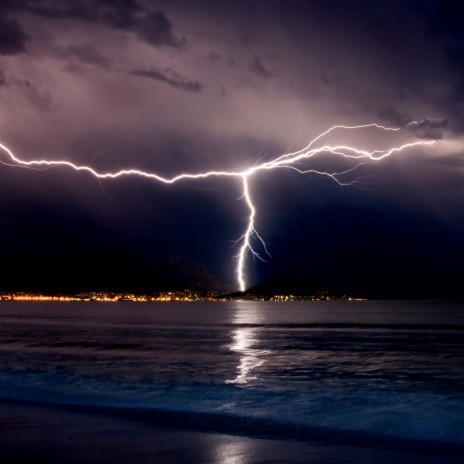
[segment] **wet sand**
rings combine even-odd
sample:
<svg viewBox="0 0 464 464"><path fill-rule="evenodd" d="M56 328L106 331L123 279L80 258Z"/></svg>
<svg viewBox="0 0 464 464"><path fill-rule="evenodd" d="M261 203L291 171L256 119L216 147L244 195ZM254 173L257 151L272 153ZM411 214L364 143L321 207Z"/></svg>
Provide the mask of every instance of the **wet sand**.
<svg viewBox="0 0 464 464"><path fill-rule="evenodd" d="M38 463L57 464L69 463L76 464L109 463L113 464L200 463L224 463L228 464L263 463L312 463L316 464L357 463L395 464L401 462L428 464L459 462L457 457L447 456L435 457L419 450L410 451L385 449L377 447L343 446L291 440L252 438L244 436L182 430L182 423L177 427L161 427L142 420L120 417L87 408L83 409L50 406L0 400L0 461L6 463Z"/></svg>

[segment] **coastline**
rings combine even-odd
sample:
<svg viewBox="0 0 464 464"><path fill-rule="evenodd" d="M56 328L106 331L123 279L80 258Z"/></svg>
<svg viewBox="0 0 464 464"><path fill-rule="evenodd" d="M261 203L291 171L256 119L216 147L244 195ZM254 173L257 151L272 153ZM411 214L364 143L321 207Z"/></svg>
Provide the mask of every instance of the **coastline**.
<svg viewBox="0 0 464 464"><path fill-rule="evenodd" d="M171 417L169 427L158 423L169 423L165 418L158 421L152 412L153 421L142 411L109 408L38 404L13 400L0 399L0 460L10 463L29 462L53 464L57 463L84 464L115 462L123 464L174 463L293 463L326 464L363 463L390 464L401 462L431 464L437 462L453 464L462 460L462 449L432 453L426 448L414 447L410 449L359 443L349 444L351 438L346 436L346 443L342 444L336 439L334 443L274 437L264 438L250 435L245 428L242 435L238 429L232 434L209 431L202 427L193 428L194 423L184 423L185 416L178 415L178 423Z"/></svg>

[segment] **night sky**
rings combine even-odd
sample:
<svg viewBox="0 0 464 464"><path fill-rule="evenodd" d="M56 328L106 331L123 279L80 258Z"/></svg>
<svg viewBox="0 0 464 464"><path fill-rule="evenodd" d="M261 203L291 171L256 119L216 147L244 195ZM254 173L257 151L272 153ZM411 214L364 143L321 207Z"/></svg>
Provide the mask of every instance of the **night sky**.
<svg viewBox="0 0 464 464"><path fill-rule="evenodd" d="M0 141L22 159L67 160L103 171L135 167L171 177L182 172L241 169L303 147L313 138L334 124L353 125L373 123L404 128L399 135L371 130L334 132L324 143L347 143L370 150L405 142L437 140L434 145L416 147L360 168L350 176L363 182L346 188L328 178L285 170L263 172L253 178L250 189L257 210L256 225L272 256L265 263L248 258L246 274L249 287L290 272L322 289L369 297L459 297L464 291L464 8L451 1L333 1L269 1L0 0ZM233 243L245 230L247 214L239 179L223 178L183 181L169 186L135 176L105 181L61 167L39 171L0 164L0 290L72 291L89 290L121 290L145 292L171 288L237 290ZM319 156L315 163L319 169L344 168L333 156ZM9 163L5 153L0 151L0 162Z"/></svg>

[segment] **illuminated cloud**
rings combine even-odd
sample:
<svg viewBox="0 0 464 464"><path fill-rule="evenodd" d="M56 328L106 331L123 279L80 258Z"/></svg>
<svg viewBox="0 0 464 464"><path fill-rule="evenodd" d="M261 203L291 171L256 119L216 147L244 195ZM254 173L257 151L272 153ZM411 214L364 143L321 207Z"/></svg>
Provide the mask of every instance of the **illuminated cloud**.
<svg viewBox="0 0 464 464"><path fill-rule="evenodd" d="M439 120L435 120L427 119L419 123L413 125L411 128L417 137L424 139L432 139L437 140L443 138L444 131L448 126L449 120L446 118Z"/></svg>

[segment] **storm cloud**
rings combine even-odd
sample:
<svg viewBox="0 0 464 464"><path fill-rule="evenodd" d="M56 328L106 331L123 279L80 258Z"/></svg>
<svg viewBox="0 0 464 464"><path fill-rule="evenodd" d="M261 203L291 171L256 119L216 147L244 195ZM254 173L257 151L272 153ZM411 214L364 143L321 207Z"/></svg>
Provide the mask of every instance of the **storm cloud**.
<svg viewBox="0 0 464 464"><path fill-rule="evenodd" d="M14 19L1 14L0 10L0 55L13 55L25 52L26 50L26 43L29 37L22 29L18 22Z"/></svg>
<svg viewBox="0 0 464 464"><path fill-rule="evenodd" d="M24 12L48 19L70 19L98 23L108 27L134 32L136 36L152 45L158 46L162 45L174 47L182 46L185 42L185 38L177 38L170 20L163 11L152 11L142 6L134 0L83 0L78 2L71 0L27 0L11 1L5 0L0 5L0 10Z"/></svg>
<svg viewBox="0 0 464 464"><path fill-rule="evenodd" d="M175 36L172 24L164 12L160 11L148 12L137 24L135 30L138 36L142 39L155 46L164 45L175 47L179 47L185 43L185 38L180 39Z"/></svg>
<svg viewBox="0 0 464 464"><path fill-rule="evenodd" d="M101 169L140 168L167 175L208 170L241 169L303 147L315 136L336 124L349 126L372 123L403 129L385 134L374 130L334 131L320 143L350 143L368 151L394 143L434 142L378 163L360 166L350 179L359 178L359 182L344 188L326 177L302 176L292 170L267 171L254 178L250 190L258 207L256 227L269 245L272 258L268 263L249 263L248 274L250 285L274 276L284 269L304 274L321 286L387 292L389 283L406 295L408 275L419 275L424 288L457 289L464 253L464 144L464 46L463 7L456 2L400 0L386 2L333 0L304 2L294 0L193 2L178 0L157 3L147 0L0 0L0 100L1 142L25 158L67 159ZM168 187L134 179L97 182L84 174L55 169L39 172L0 165L1 196L0 213L6 220L0 236L11 245L0 263L13 262L15 256L42 256L45 262L64 262L59 257L86 251L103 265L98 274L116 275L115 252L130 269L126 279L147 283L161 276L171 256L184 256L192 275L234 286L232 242L242 235L246 213L237 179L202 182L188 181ZM335 167L334 158L321 156L314 160L322 171ZM172 280L184 273L186 266L174 266Z"/></svg>

